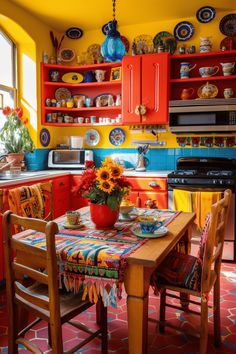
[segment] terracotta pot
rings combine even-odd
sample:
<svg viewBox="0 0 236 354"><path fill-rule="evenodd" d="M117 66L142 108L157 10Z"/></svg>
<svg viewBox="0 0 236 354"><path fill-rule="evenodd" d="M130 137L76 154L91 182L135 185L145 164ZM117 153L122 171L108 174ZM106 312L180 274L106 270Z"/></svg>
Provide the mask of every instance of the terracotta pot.
<svg viewBox="0 0 236 354"><path fill-rule="evenodd" d="M24 153L9 153L6 157L7 162L11 162L12 166L21 166L22 162L24 159Z"/></svg>
<svg viewBox="0 0 236 354"><path fill-rule="evenodd" d="M114 225L118 219L119 215L119 208L114 211L113 211L106 205L102 205L91 203L90 206L90 211L91 219L95 225L97 230L101 230L112 229Z"/></svg>

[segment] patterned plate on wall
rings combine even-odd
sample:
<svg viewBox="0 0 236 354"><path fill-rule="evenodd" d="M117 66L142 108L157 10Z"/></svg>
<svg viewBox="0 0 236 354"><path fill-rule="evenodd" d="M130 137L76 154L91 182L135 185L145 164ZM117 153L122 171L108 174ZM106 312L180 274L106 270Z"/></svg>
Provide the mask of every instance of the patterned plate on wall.
<svg viewBox="0 0 236 354"><path fill-rule="evenodd" d="M118 146L123 144L125 140L125 134L123 130L119 128L116 128L112 130L111 131L109 135L109 140L112 145Z"/></svg>
<svg viewBox="0 0 236 354"><path fill-rule="evenodd" d="M197 11L196 16L199 22L203 23L207 23L214 19L216 12L214 8L210 6L204 6L206 7L202 7Z"/></svg>
<svg viewBox="0 0 236 354"><path fill-rule="evenodd" d="M236 35L236 14L229 14L225 16L221 19L219 26L220 30L224 35L228 36L232 36Z"/></svg>
<svg viewBox="0 0 236 354"><path fill-rule="evenodd" d="M176 39L180 41L184 41L188 40L193 36L194 32L194 27L191 23L187 21L184 21L177 24L174 29L174 35Z"/></svg>
<svg viewBox="0 0 236 354"><path fill-rule="evenodd" d="M173 54L175 51L177 46L177 42L173 35L171 33L164 31L157 33L153 40L154 47L157 48L161 41L163 42L163 45L167 47L168 45L171 54Z"/></svg>

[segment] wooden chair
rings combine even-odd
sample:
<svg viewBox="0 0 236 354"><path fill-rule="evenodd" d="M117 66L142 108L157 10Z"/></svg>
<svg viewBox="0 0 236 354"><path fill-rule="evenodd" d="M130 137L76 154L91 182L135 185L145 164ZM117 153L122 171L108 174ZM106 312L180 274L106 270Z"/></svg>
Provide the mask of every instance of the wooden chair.
<svg viewBox="0 0 236 354"><path fill-rule="evenodd" d="M42 193L43 194L38 194L42 196L41 204L44 205L44 213L42 218L45 220L53 220L53 204L52 187L53 183L50 179L50 181L38 183L30 186L22 186L15 188L20 191L23 188L27 188L37 186ZM9 194L9 190L7 189L0 189L0 213L2 214L4 211L9 209L8 204ZM16 208L12 207L11 209L13 212L18 214ZM26 215L22 215L20 216L24 216Z"/></svg>
<svg viewBox="0 0 236 354"><path fill-rule="evenodd" d="M152 280L153 285L160 293L160 311L158 325L159 331L163 333L166 325L176 329L181 330L167 323L165 319L165 310L166 306L176 309L181 309L188 312L200 315L200 354L207 354L208 326L208 305L209 293L213 288L213 305L214 327L214 341L216 346L221 345L220 324L220 273L225 231L229 212L230 199L232 194L231 190L225 190L223 198L212 206L207 225L201 241L199 257L183 254L173 251L156 270L153 275ZM176 299L185 300L180 306L171 304L166 301L168 297ZM200 306L200 312L194 311L189 309L189 302ZM189 296L197 297L200 301L192 301ZM180 296L173 294L173 291L179 293Z"/></svg>
<svg viewBox="0 0 236 354"><path fill-rule="evenodd" d="M9 327L8 344L8 354L18 353L17 348L18 344L22 344L29 350L34 353L41 353L43 352L23 336L33 326L41 320L48 321L50 330L49 339L53 353L58 354L66 353L69 354L76 351L91 340L97 336L101 336L102 342L102 353L107 354L107 310L100 299L98 304L101 324L99 329L93 332L84 325L71 319L95 304L82 300L80 295L58 290L58 278L57 259L55 245L55 234L58 233L58 227L56 223L52 221L46 222L42 220L17 216L10 211L6 211L3 216L4 245L5 257L6 279L6 289L8 304ZM30 229L45 233L46 241L46 250L21 242L12 236L12 225L18 225L25 229ZM88 333L87 338L83 340L70 350L63 351L62 325L66 322ZM38 318L21 330L19 330L19 322L18 311L19 307L38 317ZM34 281L33 285L25 286L21 283L21 278L26 275ZM17 259L12 256L13 252L17 254Z"/></svg>

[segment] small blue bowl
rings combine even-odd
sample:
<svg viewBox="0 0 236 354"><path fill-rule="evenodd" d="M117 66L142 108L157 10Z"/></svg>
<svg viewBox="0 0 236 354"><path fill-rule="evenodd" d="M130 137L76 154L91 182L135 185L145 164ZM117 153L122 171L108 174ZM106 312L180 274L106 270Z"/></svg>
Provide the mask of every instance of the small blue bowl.
<svg viewBox="0 0 236 354"><path fill-rule="evenodd" d="M140 217L139 219L141 231L144 234L148 234L156 232L154 231L156 230L163 225L163 221L158 220L153 217L143 216L144 217Z"/></svg>

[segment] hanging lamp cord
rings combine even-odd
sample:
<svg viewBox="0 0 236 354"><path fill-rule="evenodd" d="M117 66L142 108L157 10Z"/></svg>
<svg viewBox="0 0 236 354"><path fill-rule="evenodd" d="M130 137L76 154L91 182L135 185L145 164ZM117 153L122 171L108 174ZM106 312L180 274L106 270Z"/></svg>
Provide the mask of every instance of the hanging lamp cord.
<svg viewBox="0 0 236 354"><path fill-rule="evenodd" d="M117 20L115 19L116 5L116 0L112 0L113 14L113 21Z"/></svg>

